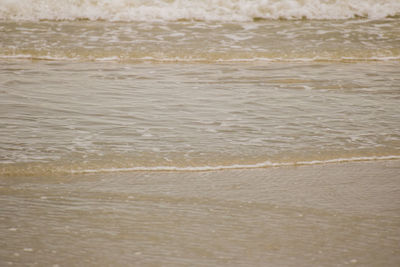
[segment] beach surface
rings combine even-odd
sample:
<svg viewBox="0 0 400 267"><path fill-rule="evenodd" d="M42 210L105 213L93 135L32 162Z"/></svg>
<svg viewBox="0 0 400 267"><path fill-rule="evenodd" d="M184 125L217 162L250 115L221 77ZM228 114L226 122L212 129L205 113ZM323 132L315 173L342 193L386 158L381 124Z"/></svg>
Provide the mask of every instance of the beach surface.
<svg viewBox="0 0 400 267"><path fill-rule="evenodd" d="M0 0L0 266L288 266L400 266L400 0L366 0L361 4L354 0L239 0L57 0Z"/></svg>
<svg viewBox="0 0 400 267"><path fill-rule="evenodd" d="M369 266L398 266L400 262L399 250L400 238L400 160L390 160L252 169L196 172L124 172L32 177L1 177L0 254L2 265L35 266L194 266L342 266L348 265Z"/></svg>

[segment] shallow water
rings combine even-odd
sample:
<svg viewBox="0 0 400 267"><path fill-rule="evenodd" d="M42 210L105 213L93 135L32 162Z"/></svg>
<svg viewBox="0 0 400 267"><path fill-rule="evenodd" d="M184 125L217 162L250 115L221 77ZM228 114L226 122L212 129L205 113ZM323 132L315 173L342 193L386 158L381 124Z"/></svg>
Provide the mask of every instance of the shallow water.
<svg viewBox="0 0 400 267"><path fill-rule="evenodd" d="M399 161L366 162L245 170L235 170L211 172L144 172L55 176L15 177L1 178L0 197L1 204L0 221L0 262L4 265L31 266L159 266L369 266L398 266L400 262L398 250L400 241L400 198Z"/></svg>
<svg viewBox="0 0 400 267"><path fill-rule="evenodd" d="M122 169L181 169L194 170L239 167L257 167L302 163L399 157L400 123L398 104L400 97L399 62L339 63L283 63L165 64L143 63L129 64L85 62L3 61L0 68L1 92L1 120L2 124L0 154L1 173L6 175Z"/></svg>
<svg viewBox="0 0 400 267"><path fill-rule="evenodd" d="M36 21L26 14L22 17L9 17L5 12L0 23L0 52L1 120L0 173L7 175L122 170L203 170L244 167L261 167L282 165L376 159L391 159L399 157L400 123L398 112L400 65L400 19L387 14L377 19L366 18L342 20L255 20L226 20L221 17L216 20L111 21L88 20ZM397 6L389 3L395 14Z"/></svg>
<svg viewBox="0 0 400 267"><path fill-rule="evenodd" d="M341 266L346 265L377 266L398 266L400 262L398 252L400 239L399 198L400 120L400 3L396 0L334 1L166 0L73 1L31 0L0 1L0 265L79 266L222 266Z"/></svg>
<svg viewBox="0 0 400 267"><path fill-rule="evenodd" d="M282 165L376 159L391 159L399 157L400 125L398 106L400 95L400 43L399 18L387 17L374 20L368 18L344 20L177 21L43 21L5 20L0 23L0 57L2 61L0 68L0 115L2 130L0 134L0 173L7 175L122 170L203 170L244 167L261 167Z"/></svg>
<svg viewBox="0 0 400 267"><path fill-rule="evenodd" d="M51 60L99 61L134 62L141 61L152 62L201 62L205 63L224 62L247 62L255 61L278 62L287 61L291 62L316 61L350 62L392 60L400 61L400 18L385 18L380 20L363 19L341 20L269 20L239 22L233 21L176 21L150 22L146 21L130 22L88 21L0 21L0 35L1 43L0 58L21 58Z"/></svg>

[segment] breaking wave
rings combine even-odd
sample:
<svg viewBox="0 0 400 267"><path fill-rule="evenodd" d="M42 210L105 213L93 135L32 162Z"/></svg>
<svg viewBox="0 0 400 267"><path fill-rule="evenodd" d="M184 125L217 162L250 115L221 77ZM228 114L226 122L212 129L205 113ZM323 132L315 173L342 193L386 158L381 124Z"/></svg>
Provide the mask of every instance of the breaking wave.
<svg viewBox="0 0 400 267"><path fill-rule="evenodd" d="M396 0L314 0L263 0L257 1L249 0L121 0L3 0L0 3L0 20L26 20L30 21L45 20L96 20L119 21L165 21L188 20L217 21L248 21L262 19L348 19L362 17L378 19L400 15L400 1Z"/></svg>

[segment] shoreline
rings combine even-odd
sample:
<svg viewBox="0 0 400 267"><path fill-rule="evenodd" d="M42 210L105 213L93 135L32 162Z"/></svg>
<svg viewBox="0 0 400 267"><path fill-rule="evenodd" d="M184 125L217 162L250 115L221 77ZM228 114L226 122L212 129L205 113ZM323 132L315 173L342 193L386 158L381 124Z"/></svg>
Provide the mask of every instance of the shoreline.
<svg viewBox="0 0 400 267"><path fill-rule="evenodd" d="M114 167L91 169L86 169L80 166L67 166L59 165L56 163L42 163L38 162L28 163L7 163L0 165L0 176L14 177L23 176L55 176L76 175L93 174L120 173L151 172L206 172L236 170L249 170L264 169L280 167L292 167L305 166L324 165L345 163L368 162L400 160L400 156L394 155L388 156L380 156L360 157L342 158L323 160L316 160L292 162L274 162L268 161L252 164L237 164L227 165L205 166L189 166L185 167L164 165L158 166Z"/></svg>
<svg viewBox="0 0 400 267"><path fill-rule="evenodd" d="M22 265L36 264L41 265L118 265L148 266L153 265L174 266L188 265L201 266L242 265L261 266L267 263L276 266L332 266L352 264L360 264L364 266L398 266L400 258L397 252L400 239L400 176L400 160L383 161L342 163L318 165L198 172L149 172L109 173L38 177L1 177L1 196L2 207L0 235L4 238L0 248L0 258L3 263Z"/></svg>

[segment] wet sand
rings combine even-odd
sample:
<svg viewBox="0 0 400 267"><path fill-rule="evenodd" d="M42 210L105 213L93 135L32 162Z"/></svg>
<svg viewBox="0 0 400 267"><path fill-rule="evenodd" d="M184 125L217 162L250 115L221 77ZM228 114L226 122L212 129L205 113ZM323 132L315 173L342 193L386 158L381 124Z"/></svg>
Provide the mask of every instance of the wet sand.
<svg viewBox="0 0 400 267"><path fill-rule="evenodd" d="M290 167L203 172L131 172L39 177L0 177L0 265L31 266L254 266L400 266L400 160L391 160Z"/></svg>

